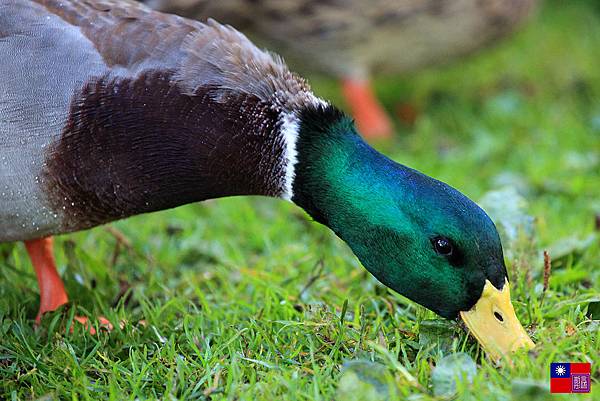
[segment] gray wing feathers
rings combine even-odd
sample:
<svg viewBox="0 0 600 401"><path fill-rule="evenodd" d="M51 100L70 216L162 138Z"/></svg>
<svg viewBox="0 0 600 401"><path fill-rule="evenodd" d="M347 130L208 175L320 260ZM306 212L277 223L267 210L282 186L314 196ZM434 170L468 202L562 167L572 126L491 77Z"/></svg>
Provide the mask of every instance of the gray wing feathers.
<svg viewBox="0 0 600 401"><path fill-rule="evenodd" d="M0 6L0 104L0 145L11 143L35 140L39 141L58 133L63 124L69 103L76 87L80 86L90 74L99 73L106 68L91 43L80 33L78 29L67 24L61 19L48 13L36 4L20 1L1 1Z"/></svg>
<svg viewBox="0 0 600 401"><path fill-rule="evenodd" d="M99 73L106 68L91 44L76 29L57 17L48 13L41 7L28 1L13 1L1 0L0 5L0 242L14 240L40 237L54 231L58 221L58 215L49 211L39 185L46 147L59 137L66 120L69 106L73 93L90 74Z"/></svg>

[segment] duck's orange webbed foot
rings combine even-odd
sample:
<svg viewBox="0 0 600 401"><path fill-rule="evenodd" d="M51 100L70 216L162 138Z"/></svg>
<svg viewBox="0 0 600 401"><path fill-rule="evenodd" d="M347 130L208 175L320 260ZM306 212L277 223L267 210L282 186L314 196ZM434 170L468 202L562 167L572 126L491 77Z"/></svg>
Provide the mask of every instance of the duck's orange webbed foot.
<svg viewBox="0 0 600 401"><path fill-rule="evenodd" d="M94 326L87 317L81 316L74 316L74 320L78 322L84 326L86 330L90 332L90 334L94 335L96 334L96 330ZM109 332L113 330L113 325L104 317L98 317L97 319L99 324L98 327L100 330ZM74 330L71 326L71 332Z"/></svg>
<svg viewBox="0 0 600 401"><path fill-rule="evenodd" d="M40 291L40 305L38 313L35 319L36 324L39 324L44 313L53 311L68 302L68 297L61 279L56 269L55 261L53 253L53 241L52 237L48 237L34 240L25 241L25 245L30 258L36 273L37 278ZM96 330L90 323L87 317L76 316L75 320L84 325L91 334L96 334ZM100 317L99 319L100 327L109 331L114 328L106 318Z"/></svg>
<svg viewBox="0 0 600 401"><path fill-rule="evenodd" d="M389 138L392 133L392 124L388 115L378 100L374 93L369 80L347 78L342 81L343 94L348 104L355 119L358 129L366 139L382 139Z"/></svg>

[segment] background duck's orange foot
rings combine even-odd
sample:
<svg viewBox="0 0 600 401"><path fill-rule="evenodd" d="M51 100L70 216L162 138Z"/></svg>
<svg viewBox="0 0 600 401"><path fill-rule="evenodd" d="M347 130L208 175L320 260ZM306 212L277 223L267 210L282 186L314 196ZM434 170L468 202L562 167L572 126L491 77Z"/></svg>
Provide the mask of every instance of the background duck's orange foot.
<svg viewBox="0 0 600 401"><path fill-rule="evenodd" d="M83 325L84 327L90 334L95 335L97 332L95 326L90 321L87 317L81 316L75 316L73 319ZM98 317L98 327L100 330L109 332L113 330L114 326L106 318L102 317ZM73 332L73 328L71 325L70 330L71 334Z"/></svg>
<svg viewBox="0 0 600 401"><path fill-rule="evenodd" d="M383 139L391 137L392 131L392 124L388 115L373 92L370 81L357 79L343 79L342 84L343 94L350 108L358 129L363 136L367 139Z"/></svg>

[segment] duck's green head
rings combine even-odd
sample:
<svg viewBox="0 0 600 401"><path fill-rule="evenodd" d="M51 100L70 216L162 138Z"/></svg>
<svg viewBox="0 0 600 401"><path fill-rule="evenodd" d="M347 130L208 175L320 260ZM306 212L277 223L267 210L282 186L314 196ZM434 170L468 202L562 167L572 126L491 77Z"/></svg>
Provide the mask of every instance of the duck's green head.
<svg viewBox="0 0 600 401"><path fill-rule="evenodd" d="M366 268L384 284L410 299L447 318L463 317L475 335L496 358L529 340L516 318L508 293L508 281L500 239L495 226L483 210L461 193L445 184L387 158L366 144L355 131L352 121L333 108L307 109L300 118L301 122L297 146L298 156L293 200L318 221L328 226L347 243ZM478 309L477 317L469 323L465 315ZM479 301L492 297L494 302L484 308Z"/></svg>

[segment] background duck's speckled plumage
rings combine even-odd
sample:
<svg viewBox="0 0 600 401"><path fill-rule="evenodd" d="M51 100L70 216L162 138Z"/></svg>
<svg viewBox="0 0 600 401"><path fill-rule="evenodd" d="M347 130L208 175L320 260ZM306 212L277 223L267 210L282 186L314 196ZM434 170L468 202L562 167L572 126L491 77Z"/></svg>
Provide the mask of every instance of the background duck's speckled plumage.
<svg viewBox="0 0 600 401"><path fill-rule="evenodd" d="M326 1L302 0L146 0L151 7L201 19L211 17L234 26L264 44L272 46L297 68L306 70L319 69L340 76L361 77L373 72L403 72L467 53L513 30L534 8L536 0L405 0L332 0Z"/></svg>

